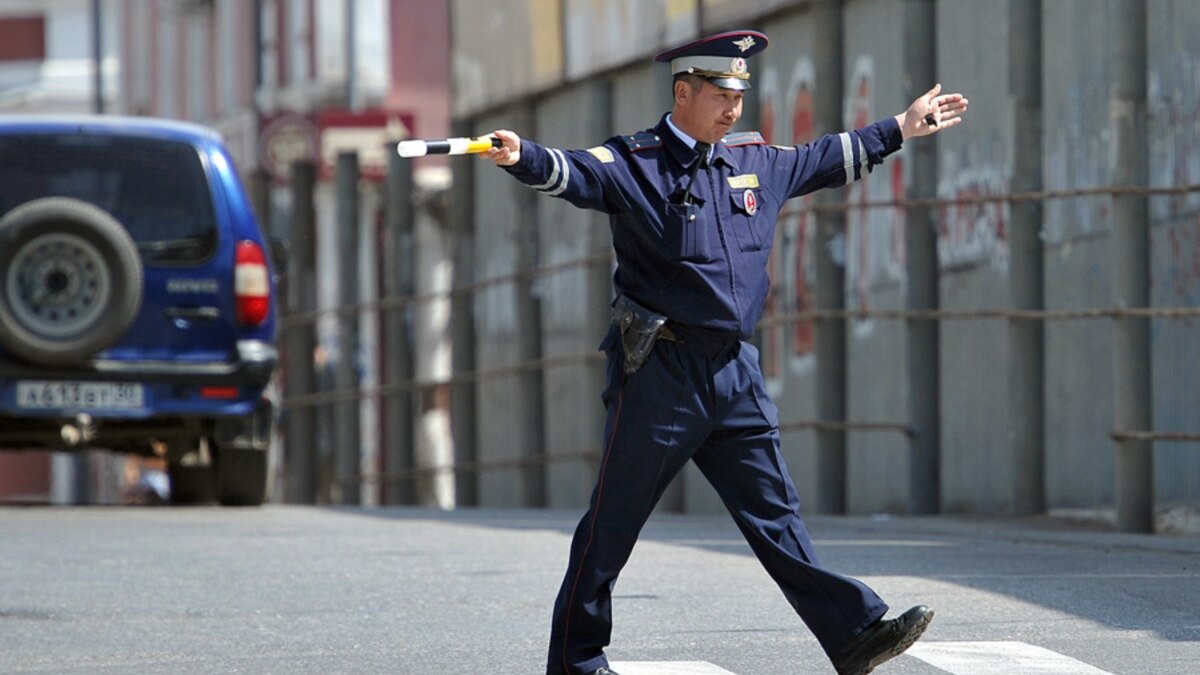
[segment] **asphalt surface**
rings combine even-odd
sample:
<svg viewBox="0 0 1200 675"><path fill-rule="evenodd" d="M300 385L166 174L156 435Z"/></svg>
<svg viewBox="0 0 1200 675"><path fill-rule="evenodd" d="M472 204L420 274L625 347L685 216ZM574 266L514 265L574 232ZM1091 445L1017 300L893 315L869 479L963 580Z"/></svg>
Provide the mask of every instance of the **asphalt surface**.
<svg viewBox="0 0 1200 675"><path fill-rule="evenodd" d="M537 673L542 671L550 608L563 571L577 512L365 510L272 506L259 509L186 508L36 507L0 509L0 673ZM1197 673L1200 665L1200 535L1125 535L1048 519L858 518L808 518L810 530L826 565L869 582L899 611L921 602L936 608L937 616L918 649L879 668L879 673ZM674 672L758 674L834 672L819 648L757 563L728 518L659 515L652 519L615 590L616 626L609 658L627 666L622 675Z"/></svg>

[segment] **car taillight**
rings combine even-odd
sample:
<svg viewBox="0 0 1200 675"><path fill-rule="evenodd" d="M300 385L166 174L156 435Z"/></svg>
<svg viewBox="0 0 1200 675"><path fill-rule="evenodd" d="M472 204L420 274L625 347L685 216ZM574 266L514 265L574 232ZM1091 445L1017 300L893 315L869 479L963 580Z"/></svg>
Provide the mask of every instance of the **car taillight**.
<svg viewBox="0 0 1200 675"><path fill-rule="evenodd" d="M270 280L263 248L253 241L245 240L236 245L234 281L236 315L239 323L248 326L257 326L266 321L270 310Z"/></svg>

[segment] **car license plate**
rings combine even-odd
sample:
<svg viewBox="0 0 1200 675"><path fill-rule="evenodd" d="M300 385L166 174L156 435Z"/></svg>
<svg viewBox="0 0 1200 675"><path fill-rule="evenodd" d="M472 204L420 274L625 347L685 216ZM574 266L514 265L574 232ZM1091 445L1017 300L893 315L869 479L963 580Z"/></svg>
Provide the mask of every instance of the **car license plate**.
<svg viewBox="0 0 1200 675"><path fill-rule="evenodd" d="M140 409L145 406L144 386L139 383L125 383L74 381L18 381L16 390L17 406L24 409L57 409L61 408L103 410Z"/></svg>

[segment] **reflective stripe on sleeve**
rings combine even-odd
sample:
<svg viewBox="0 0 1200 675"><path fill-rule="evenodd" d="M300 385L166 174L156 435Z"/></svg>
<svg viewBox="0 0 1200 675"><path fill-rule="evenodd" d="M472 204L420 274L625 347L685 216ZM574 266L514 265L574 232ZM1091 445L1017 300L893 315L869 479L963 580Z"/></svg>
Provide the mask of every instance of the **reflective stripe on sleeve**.
<svg viewBox="0 0 1200 675"><path fill-rule="evenodd" d="M854 178L853 166L854 167L853 149L849 133L843 132L838 134L842 146L845 175L845 181L847 184L853 182Z"/></svg>
<svg viewBox="0 0 1200 675"><path fill-rule="evenodd" d="M557 157L563 170L561 183L555 190L545 192L549 196L556 196L562 193L568 186L570 178L570 165L566 160L561 150L554 149L552 151Z"/></svg>
<svg viewBox="0 0 1200 675"><path fill-rule="evenodd" d="M554 149L546 148L554 166L551 175L548 181L541 185L530 186L533 190L544 191L551 189L557 183L560 173L560 163Z"/></svg>
<svg viewBox="0 0 1200 675"><path fill-rule="evenodd" d="M864 169L870 168L869 160L865 146L862 139L861 134L856 134L858 142L859 154L859 158L857 163L856 178L862 178L864 174Z"/></svg>

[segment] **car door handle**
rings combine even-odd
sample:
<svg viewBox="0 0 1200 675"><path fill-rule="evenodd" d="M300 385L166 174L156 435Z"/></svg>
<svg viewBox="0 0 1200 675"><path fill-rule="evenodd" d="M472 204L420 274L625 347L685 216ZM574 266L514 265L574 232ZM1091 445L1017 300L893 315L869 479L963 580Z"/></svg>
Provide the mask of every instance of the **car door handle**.
<svg viewBox="0 0 1200 675"><path fill-rule="evenodd" d="M174 319L183 319L191 321L201 320L206 321L214 321L220 318L221 313L219 309L215 307L205 306L203 307L169 307L165 309L164 313L167 318Z"/></svg>

